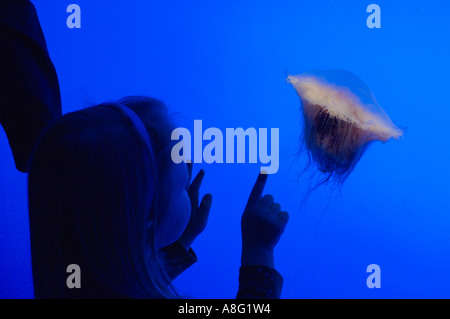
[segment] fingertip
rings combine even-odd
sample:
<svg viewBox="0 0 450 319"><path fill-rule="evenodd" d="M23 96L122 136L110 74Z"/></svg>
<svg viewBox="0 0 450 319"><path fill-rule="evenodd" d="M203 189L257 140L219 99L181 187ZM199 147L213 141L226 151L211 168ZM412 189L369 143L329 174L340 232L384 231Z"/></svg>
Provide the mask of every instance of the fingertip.
<svg viewBox="0 0 450 319"><path fill-rule="evenodd" d="M263 170L261 170L258 176L259 178L263 178L263 179L267 180L269 173L268 175L267 171Z"/></svg>
<svg viewBox="0 0 450 319"><path fill-rule="evenodd" d="M256 204L256 202L260 200L265 187L266 182L267 178L267 174L263 174L259 173L256 181L253 187L248 200L246 207L246 209L250 206Z"/></svg>
<svg viewBox="0 0 450 319"><path fill-rule="evenodd" d="M258 176L255 184L258 185L259 185L259 187L263 189L265 185L267 180L268 174L264 174L260 172ZM262 193L262 190L261 191Z"/></svg>
<svg viewBox="0 0 450 319"><path fill-rule="evenodd" d="M202 199L200 205L200 209L206 213L209 213L210 209L212 205L212 195L208 193L209 194L205 194Z"/></svg>
<svg viewBox="0 0 450 319"><path fill-rule="evenodd" d="M208 202L212 202L213 197L212 194L208 193L204 195L205 200L210 201Z"/></svg>
<svg viewBox="0 0 450 319"><path fill-rule="evenodd" d="M203 197L200 205L205 206L205 205L209 207L210 206L211 206L212 201L213 197L212 199L212 194L208 193L203 196Z"/></svg>
<svg viewBox="0 0 450 319"><path fill-rule="evenodd" d="M202 169L200 169L200 170L197 174L193 181L192 180L191 186L195 187L195 188L199 189L203 180L205 173L206 172Z"/></svg>
<svg viewBox="0 0 450 319"><path fill-rule="evenodd" d="M197 175L198 176L201 178L203 178L205 174L205 173L204 169L200 169Z"/></svg>

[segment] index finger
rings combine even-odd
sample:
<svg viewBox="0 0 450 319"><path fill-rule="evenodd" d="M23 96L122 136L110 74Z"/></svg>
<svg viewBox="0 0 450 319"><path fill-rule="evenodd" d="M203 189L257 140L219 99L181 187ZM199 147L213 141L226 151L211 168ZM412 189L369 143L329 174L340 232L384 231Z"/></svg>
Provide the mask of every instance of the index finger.
<svg viewBox="0 0 450 319"><path fill-rule="evenodd" d="M193 162L189 160L186 163L188 171L189 181L189 183L192 179L192 178Z"/></svg>
<svg viewBox="0 0 450 319"><path fill-rule="evenodd" d="M268 174L264 174L260 173L253 187L251 192L247 203L247 207L251 205L256 204L261 198L268 176Z"/></svg>
<svg viewBox="0 0 450 319"><path fill-rule="evenodd" d="M189 191L194 193L198 192L202 183L203 177L204 179L205 171L202 169L201 169L192 182L189 187Z"/></svg>

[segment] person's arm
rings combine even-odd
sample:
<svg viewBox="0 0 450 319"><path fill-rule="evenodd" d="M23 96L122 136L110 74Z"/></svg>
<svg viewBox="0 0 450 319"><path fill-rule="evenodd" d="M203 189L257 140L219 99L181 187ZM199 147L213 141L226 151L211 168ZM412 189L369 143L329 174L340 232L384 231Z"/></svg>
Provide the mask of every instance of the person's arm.
<svg viewBox="0 0 450 319"><path fill-rule="evenodd" d="M205 174L205 170L200 170L194 179L190 184L188 188L188 193L191 203L191 215L187 227L179 239L172 244L160 249L160 257L164 265L164 268L170 280L174 280L179 275L197 261L197 257L191 247L194 241L204 230L207 224L208 219L212 203L212 195L206 193L199 204L199 191ZM193 164L188 162L189 179L191 179Z"/></svg>
<svg viewBox="0 0 450 319"><path fill-rule="evenodd" d="M239 270L239 288L236 299L279 299L280 297L283 284L283 278L274 268L258 265L248 265L246 266L241 266Z"/></svg>
<svg viewBox="0 0 450 319"><path fill-rule="evenodd" d="M263 191L267 180L267 174L260 174L252 190L241 220L242 244L241 265L239 273L239 290L236 298L241 299L276 299L280 298L283 280L280 274L275 270L274 259L274 249L280 238L284 230L289 218L288 212L282 211L280 204L276 203L271 195L262 196Z"/></svg>
<svg viewBox="0 0 450 319"><path fill-rule="evenodd" d="M48 123L61 115L61 101L59 84L55 69L49 56L45 40L35 8L29 0L1 0L0 5L0 123L6 132L12 151L17 169L22 172L26 172L30 155L36 141Z"/></svg>
<svg viewBox="0 0 450 319"><path fill-rule="evenodd" d="M197 261L197 257L191 247L187 250L177 241L172 244L160 249L159 252L159 256L163 265L165 271L170 281L172 281L193 264Z"/></svg>

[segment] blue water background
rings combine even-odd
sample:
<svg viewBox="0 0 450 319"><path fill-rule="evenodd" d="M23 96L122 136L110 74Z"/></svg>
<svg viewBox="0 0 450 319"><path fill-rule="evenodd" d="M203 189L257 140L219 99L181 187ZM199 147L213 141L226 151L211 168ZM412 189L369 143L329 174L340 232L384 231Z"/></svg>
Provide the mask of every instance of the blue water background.
<svg viewBox="0 0 450 319"><path fill-rule="evenodd" d="M389 298L450 297L450 170L449 136L450 49L448 15L450 4L445 1L375 1L381 7L381 29L369 29L366 24L368 1L198 1L99 1L76 0L82 11L82 29L69 29L66 25L66 9L70 1L48 0L35 3L60 82L64 113L127 95L148 95L164 101L183 126L192 128L194 118L203 120L203 128L280 127L280 170L269 178L266 189L290 214L290 221L276 249L276 267L284 278L282 298ZM312 69L334 69L345 69L361 77L371 89L380 104L396 124L408 129L402 140L373 144L367 151L337 196L329 187L322 187L312 194L304 207L300 205L308 183L307 176L298 176L305 158L294 161L300 131L299 99L292 87L285 83L286 71L296 74ZM213 193L213 205L207 230L192 245L199 260L174 282L182 293L197 298L234 298L237 291L240 260L240 216L261 164L195 164L194 171L204 167L206 173L201 192ZM0 298L33 298L26 193L26 175L16 172L5 134L0 131L0 212ZM381 289L368 289L366 266L374 263L381 267Z"/></svg>

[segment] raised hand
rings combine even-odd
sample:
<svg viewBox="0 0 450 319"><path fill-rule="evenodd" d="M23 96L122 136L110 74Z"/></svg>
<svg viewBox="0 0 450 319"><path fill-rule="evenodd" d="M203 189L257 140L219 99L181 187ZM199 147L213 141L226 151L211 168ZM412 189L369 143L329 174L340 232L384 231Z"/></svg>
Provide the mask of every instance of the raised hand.
<svg viewBox="0 0 450 319"><path fill-rule="evenodd" d="M204 170L200 170L199 172L189 186L188 190L188 194L190 198L191 202L191 215L187 226L181 237L177 241L187 250L188 250L197 236L204 231L207 223L212 202L212 195L208 193L204 195L199 205L199 190L203 179L205 174ZM189 176L193 175L192 174L192 163L188 163Z"/></svg>
<svg viewBox="0 0 450 319"><path fill-rule="evenodd" d="M259 265L268 266L274 268L274 248L280 239L289 218L288 213L281 210L281 205L275 202L273 196L269 195L262 196L268 176L267 174L259 174L259 175L250 194L248 201L241 219L242 245L241 265Z"/></svg>

